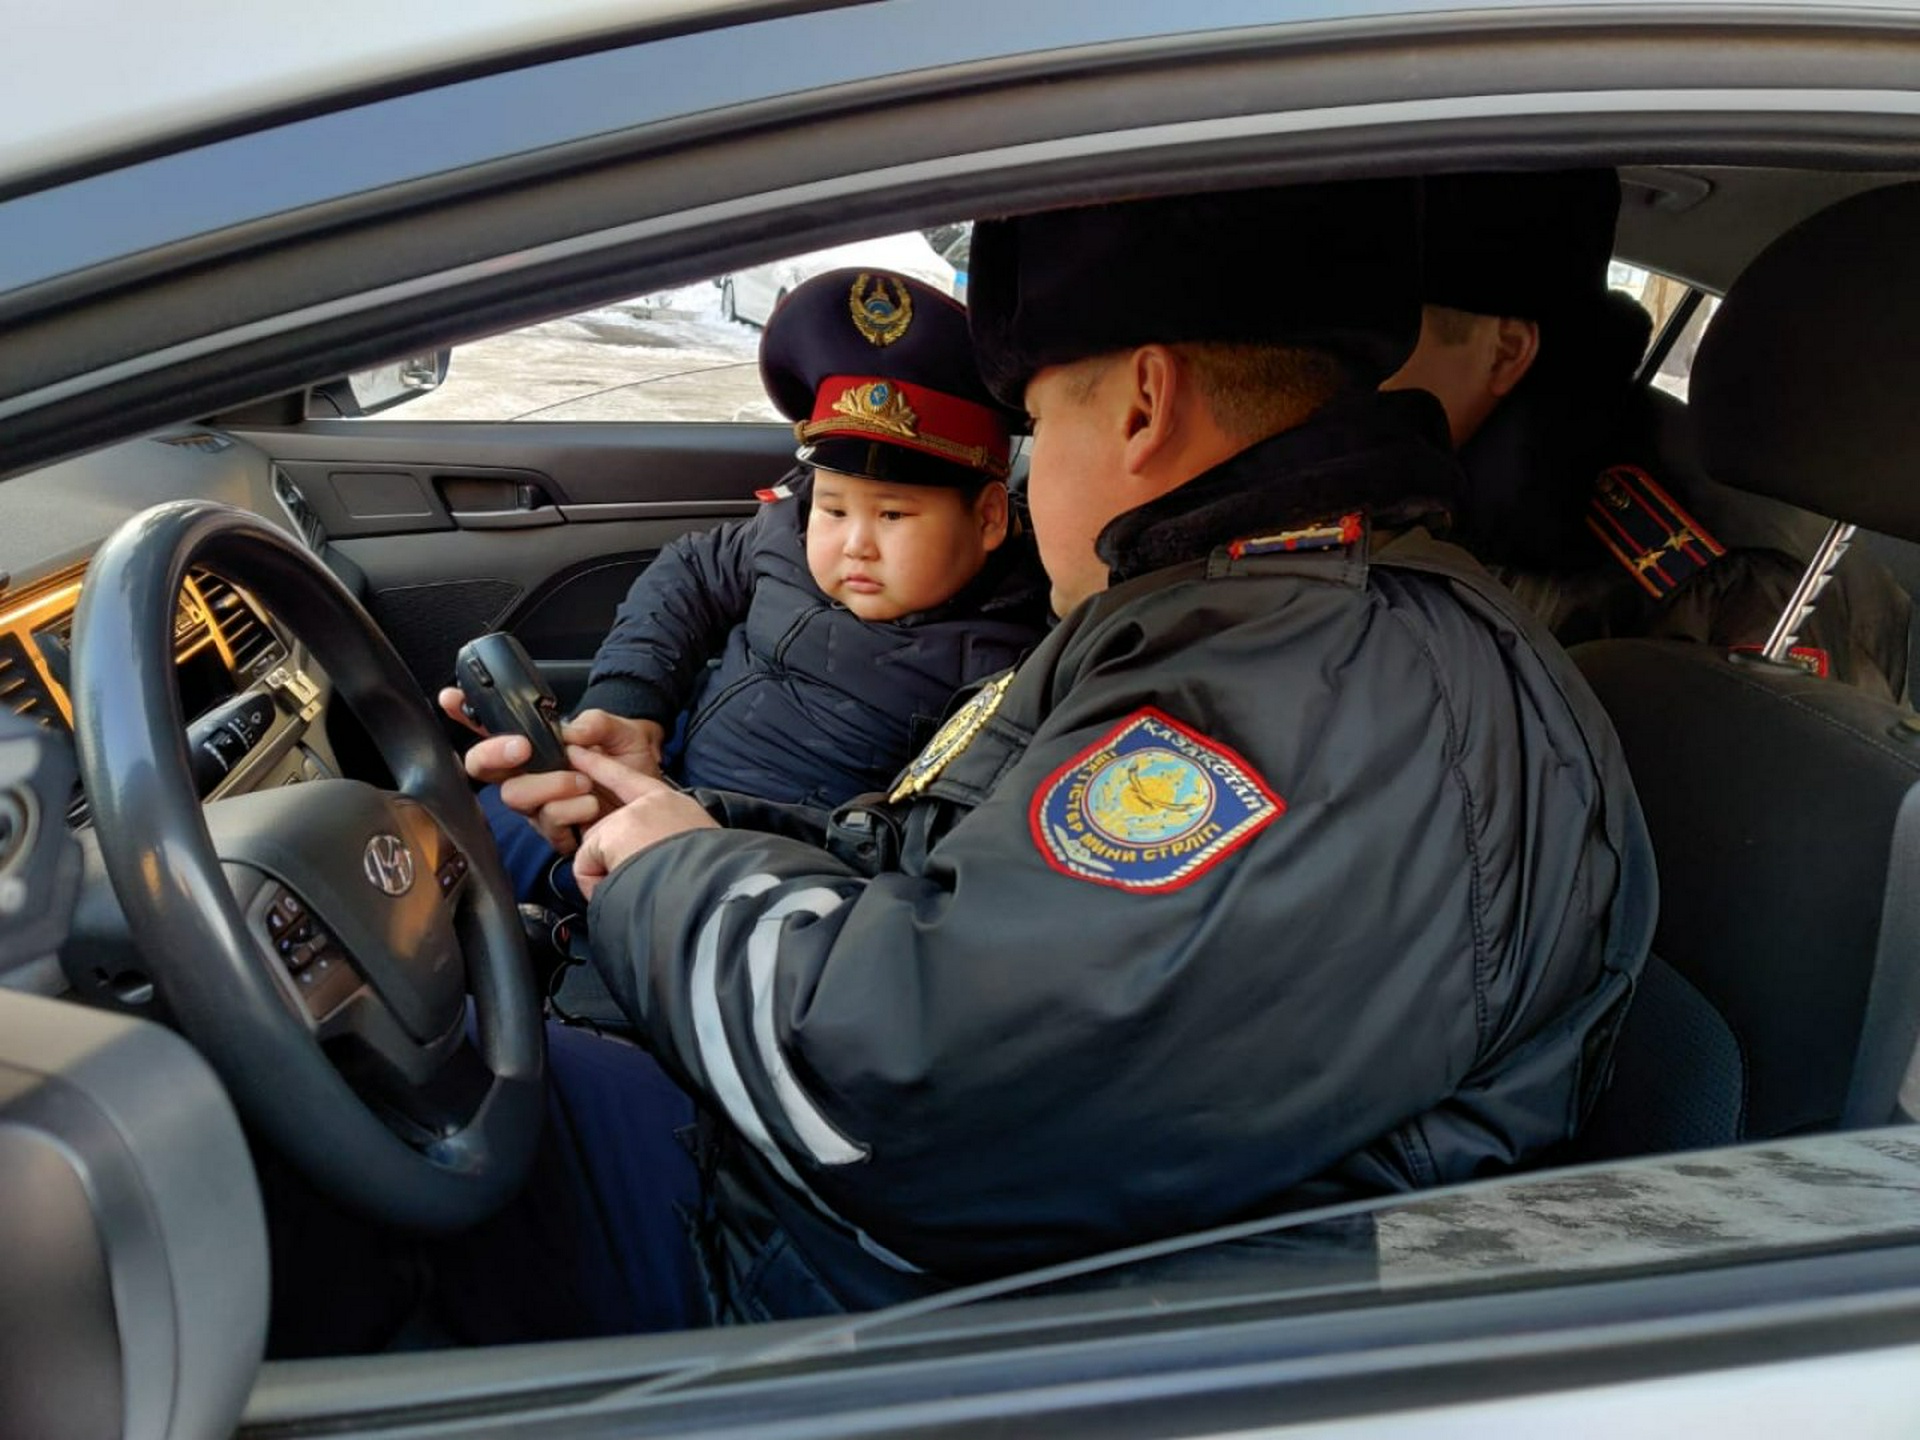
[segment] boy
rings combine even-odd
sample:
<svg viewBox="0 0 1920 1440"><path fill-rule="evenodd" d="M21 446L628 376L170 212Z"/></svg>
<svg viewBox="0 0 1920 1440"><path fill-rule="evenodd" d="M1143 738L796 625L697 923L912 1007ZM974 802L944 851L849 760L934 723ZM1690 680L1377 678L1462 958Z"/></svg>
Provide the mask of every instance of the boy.
<svg viewBox="0 0 1920 1440"><path fill-rule="evenodd" d="M964 308L937 290L901 275L843 270L816 277L794 291L771 319L761 345L761 370L770 398L795 423L800 467L756 517L676 540L636 580L599 652L568 736L650 774L670 773L683 784L826 808L887 785L930 738L956 689L1009 667L1045 632L1047 587L1029 539L1013 521L1007 490L1011 415L987 394L974 368ZM555 854L573 848L563 826L592 820L599 804L582 776L579 799L548 806L533 830L491 789L482 799L519 895L534 898ZM458 691L444 691L441 704L457 715Z"/></svg>

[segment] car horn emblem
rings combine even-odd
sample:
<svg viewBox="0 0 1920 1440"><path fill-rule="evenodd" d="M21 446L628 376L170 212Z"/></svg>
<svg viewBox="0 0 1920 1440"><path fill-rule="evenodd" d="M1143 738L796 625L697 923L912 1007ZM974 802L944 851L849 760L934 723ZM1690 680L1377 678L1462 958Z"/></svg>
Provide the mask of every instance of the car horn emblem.
<svg viewBox="0 0 1920 1440"><path fill-rule="evenodd" d="M364 858L365 873L371 883L388 895L396 897L403 895L411 888L415 875L413 858L404 841L391 833L380 833L371 838L366 847Z"/></svg>

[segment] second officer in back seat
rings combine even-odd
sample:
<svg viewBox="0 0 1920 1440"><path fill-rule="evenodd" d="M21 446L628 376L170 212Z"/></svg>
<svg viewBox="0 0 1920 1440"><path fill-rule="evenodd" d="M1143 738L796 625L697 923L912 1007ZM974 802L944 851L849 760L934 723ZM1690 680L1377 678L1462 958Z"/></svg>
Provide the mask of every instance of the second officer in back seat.
<svg viewBox="0 0 1920 1440"><path fill-rule="evenodd" d="M1713 483L1692 460L1682 406L1635 383L1651 327L1645 311L1606 284L1622 190L1612 169L1435 176L1427 185L1425 309L1420 344L1387 388L1423 387L1441 398L1468 479L1455 534L1568 644L1622 635L1685 639L1756 652L1768 639L1825 528L1820 518ZM1849 553L1792 650L1795 663L1889 698L1905 698L1910 599L1872 556Z"/></svg>

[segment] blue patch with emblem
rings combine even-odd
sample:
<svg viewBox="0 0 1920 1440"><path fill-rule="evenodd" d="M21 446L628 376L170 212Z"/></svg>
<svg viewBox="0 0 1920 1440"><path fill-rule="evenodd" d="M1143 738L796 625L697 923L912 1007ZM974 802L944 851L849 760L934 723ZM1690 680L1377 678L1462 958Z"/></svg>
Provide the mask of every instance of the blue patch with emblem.
<svg viewBox="0 0 1920 1440"><path fill-rule="evenodd" d="M1055 870L1081 879L1138 892L1170 891L1190 883L1246 843L1286 810L1285 805L1235 752L1193 732L1156 709L1142 709L1054 773L1034 794L1029 822L1040 853Z"/></svg>

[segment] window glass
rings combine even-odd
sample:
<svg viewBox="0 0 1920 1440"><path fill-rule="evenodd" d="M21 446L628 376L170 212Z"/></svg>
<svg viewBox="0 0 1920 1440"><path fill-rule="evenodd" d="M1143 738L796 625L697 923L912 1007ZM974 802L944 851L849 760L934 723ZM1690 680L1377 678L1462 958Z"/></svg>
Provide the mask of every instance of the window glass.
<svg viewBox="0 0 1920 1440"><path fill-rule="evenodd" d="M1688 398L1691 369L1696 351L1721 302L1719 297L1707 295L1665 357L1653 379L1653 384L1685 402Z"/></svg>
<svg viewBox="0 0 1920 1440"><path fill-rule="evenodd" d="M738 422L778 421L780 417L765 394L758 370L758 344L766 319L790 290L812 276L837 268L868 267L901 270L963 299L971 224L956 223L824 249L717 276L707 282L630 299L455 347L442 385L391 413L392 420Z"/></svg>
<svg viewBox="0 0 1920 1440"><path fill-rule="evenodd" d="M1653 316L1653 336L1656 340L1691 288L1684 282L1615 259L1609 266L1609 285L1632 296ZM1706 296L1665 356L1651 383L1685 402L1688 397L1690 373L1695 352L1720 302L1718 296Z"/></svg>

